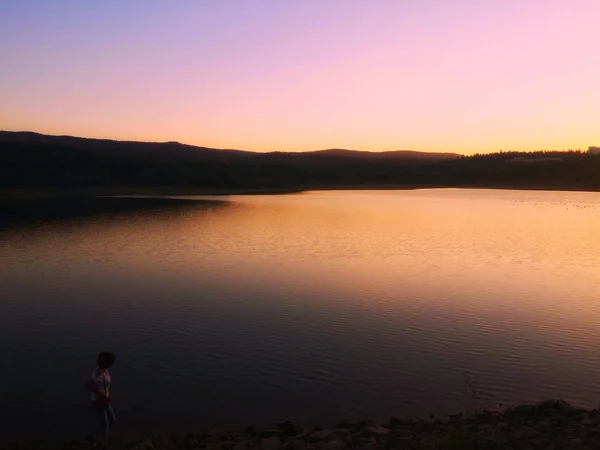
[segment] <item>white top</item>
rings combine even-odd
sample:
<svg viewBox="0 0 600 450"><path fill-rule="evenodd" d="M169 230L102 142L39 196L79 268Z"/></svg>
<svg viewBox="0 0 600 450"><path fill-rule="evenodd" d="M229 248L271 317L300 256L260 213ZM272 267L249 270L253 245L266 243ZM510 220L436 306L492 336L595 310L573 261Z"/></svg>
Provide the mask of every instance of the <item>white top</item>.
<svg viewBox="0 0 600 450"><path fill-rule="evenodd" d="M98 367L93 372L91 376L91 380L95 383L98 389L108 395L110 391L111 377L110 372L106 369L102 369ZM91 401L96 401L99 397L97 394L93 393L91 395Z"/></svg>

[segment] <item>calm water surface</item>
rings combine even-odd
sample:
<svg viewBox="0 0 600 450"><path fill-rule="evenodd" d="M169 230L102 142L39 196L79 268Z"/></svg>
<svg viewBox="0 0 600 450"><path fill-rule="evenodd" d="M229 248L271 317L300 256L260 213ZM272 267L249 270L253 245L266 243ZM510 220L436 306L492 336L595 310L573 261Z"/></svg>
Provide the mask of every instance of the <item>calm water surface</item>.
<svg viewBox="0 0 600 450"><path fill-rule="evenodd" d="M600 193L470 190L421 190L417 191L330 191L274 196L233 196L158 207L61 214L58 218L30 211L26 220L15 221L6 216L0 225L0 388L0 426L11 432L82 433L88 400L83 387L99 350L112 348L119 356L113 372L116 408L122 429L151 426L180 428L270 423L290 419L308 424L356 418L451 412L471 406L465 380L474 378L485 393L485 403L510 404L558 396L580 405L595 406L600 402Z"/></svg>

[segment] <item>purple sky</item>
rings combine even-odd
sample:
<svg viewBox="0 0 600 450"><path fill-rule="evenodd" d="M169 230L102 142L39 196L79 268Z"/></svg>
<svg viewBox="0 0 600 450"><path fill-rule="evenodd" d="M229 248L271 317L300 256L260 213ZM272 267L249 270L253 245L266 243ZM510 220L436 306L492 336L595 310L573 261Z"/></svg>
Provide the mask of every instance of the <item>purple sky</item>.
<svg viewBox="0 0 600 450"><path fill-rule="evenodd" d="M0 8L0 129L136 140L174 140L197 145L255 150L307 150L336 147L370 150L407 149L470 152L481 151L583 148L600 143L600 0L360 0L226 0L130 1L2 0Z"/></svg>

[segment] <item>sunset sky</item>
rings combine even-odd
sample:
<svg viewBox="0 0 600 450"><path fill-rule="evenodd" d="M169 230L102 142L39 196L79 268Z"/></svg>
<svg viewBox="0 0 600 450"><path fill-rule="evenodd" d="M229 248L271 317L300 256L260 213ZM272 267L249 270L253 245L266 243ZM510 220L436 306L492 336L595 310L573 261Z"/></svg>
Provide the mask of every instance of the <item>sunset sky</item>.
<svg viewBox="0 0 600 450"><path fill-rule="evenodd" d="M404 149L469 153L481 151L585 148L600 144L600 0L106 0L102 1L60 0L1 0L0 5L0 129L130 140L176 141L203 146L264 151L346 148L374 151Z"/></svg>

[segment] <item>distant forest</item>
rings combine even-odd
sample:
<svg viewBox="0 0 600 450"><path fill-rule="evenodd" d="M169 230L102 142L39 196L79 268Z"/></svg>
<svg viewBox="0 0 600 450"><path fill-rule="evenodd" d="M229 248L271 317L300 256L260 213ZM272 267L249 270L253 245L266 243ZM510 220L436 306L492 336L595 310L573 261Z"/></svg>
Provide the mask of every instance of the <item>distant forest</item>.
<svg viewBox="0 0 600 450"><path fill-rule="evenodd" d="M467 156L454 154L401 151L374 153L338 149L299 153L272 152L258 153L235 150L220 150L184 145L176 142L160 143L127 142L41 135L27 132L0 132L0 189L89 188L165 187L182 188L255 189L309 189L313 188L409 186L416 187L495 187L600 190L600 156L578 151L554 152L505 152Z"/></svg>

